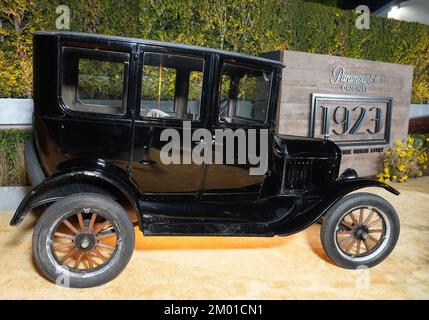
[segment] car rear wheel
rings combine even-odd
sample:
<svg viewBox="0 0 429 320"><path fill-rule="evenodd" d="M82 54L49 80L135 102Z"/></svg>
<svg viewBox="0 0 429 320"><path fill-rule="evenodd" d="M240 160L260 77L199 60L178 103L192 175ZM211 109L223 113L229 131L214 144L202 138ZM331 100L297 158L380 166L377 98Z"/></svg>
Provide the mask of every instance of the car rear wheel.
<svg viewBox="0 0 429 320"><path fill-rule="evenodd" d="M33 254L36 264L48 279L60 285L80 288L97 286L114 279L125 267L133 254L135 237L133 225L129 219L127 213L119 204L108 197L92 193L79 193L67 197L51 205L41 216L35 228L33 235Z"/></svg>
<svg viewBox="0 0 429 320"><path fill-rule="evenodd" d="M391 252L395 246L399 237L400 227L399 219L395 210L386 200L376 195L368 193L356 193L345 197L333 206L326 214L323 221L321 231L321 241L324 249L328 256L340 267L351 269L355 269L361 266L371 267L383 261Z"/></svg>

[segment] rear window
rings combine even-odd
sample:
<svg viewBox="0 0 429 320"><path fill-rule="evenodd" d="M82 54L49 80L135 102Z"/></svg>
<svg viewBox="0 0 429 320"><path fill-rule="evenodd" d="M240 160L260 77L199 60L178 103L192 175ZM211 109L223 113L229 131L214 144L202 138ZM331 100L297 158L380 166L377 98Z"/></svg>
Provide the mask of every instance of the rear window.
<svg viewBox="0 0 429 320"><path fill-rule="evenodd" d="M70 110L91 113L97 113L117 115L123 115L126 111L126 101L128 70L128 63L129 55L125 53L86 49L68 48L64 48L63 55L63 72L61 94L63 101Z"/></svg>

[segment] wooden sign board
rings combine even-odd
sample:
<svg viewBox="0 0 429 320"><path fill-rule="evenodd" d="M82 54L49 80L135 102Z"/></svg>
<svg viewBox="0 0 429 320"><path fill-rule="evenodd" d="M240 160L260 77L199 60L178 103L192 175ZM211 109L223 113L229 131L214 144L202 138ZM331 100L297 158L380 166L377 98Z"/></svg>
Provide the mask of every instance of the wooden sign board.
<svg viewBox="0 0 429 320"><path fill-rule="evenodd" d="M339 145L343 152L341 171L349 167L356 169L360 176L374 176L382 167L383 152L395 141L406 137L408 128L413 67L410 66L317 54L290 51L267 52L264 56L284 61L286 67L283 71L279 102L277 131L283 134L322 138L325 136Z"/></svg>

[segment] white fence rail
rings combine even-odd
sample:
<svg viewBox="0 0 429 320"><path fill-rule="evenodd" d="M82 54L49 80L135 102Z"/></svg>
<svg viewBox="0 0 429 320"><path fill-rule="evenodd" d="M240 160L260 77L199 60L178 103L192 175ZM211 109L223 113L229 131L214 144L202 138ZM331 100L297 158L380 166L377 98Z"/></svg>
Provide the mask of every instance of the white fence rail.
<svg viewBox="0 0 429 320"><path fill-rule="evenodd" d="M33 103L33 99L18 99L0 98L0 129L13 128L20 128L31 127L32 123Z"/></svg>
<svg viewBox="0 0 429 320"><path fill-rule="evenodd" d="M425 117L429 116L429 104L411 104L410 109L410 118L414 118Z"/></svg>

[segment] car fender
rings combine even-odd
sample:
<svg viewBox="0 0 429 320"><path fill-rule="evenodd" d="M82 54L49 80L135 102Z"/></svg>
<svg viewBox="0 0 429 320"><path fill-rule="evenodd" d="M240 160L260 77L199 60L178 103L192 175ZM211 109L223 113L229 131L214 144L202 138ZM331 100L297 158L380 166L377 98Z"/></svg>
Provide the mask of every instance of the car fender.
<svg viewBox="0 0 429 320"><path fill-rule="evenodd" d="M32 189L23 199L17 209L9 225L15 226L20 224L31 210L42 205L54 202L66 196L68 194L57 190L64 186L69 186L78 183L92 184L95 186L100 182L113 188L118 191L127 198L134 207L137 213L139 212L138 193L135 187L125 175L116 174L111 171L98 168L82 168L75 167L61 170L50 176L41 183Z"/></svg>
<svg viewBox="0 0 429 320"><path fill-rule="evenodd" d="M301 231L314 223L332 207L338 201L348 194L356 190L369 187L380 187L396 195L401 193L389 185L379 181L361 178L356 178L354 179L339 179L332 183L314 191L311 191L305 196L317 200L310 202L302 201L301 205L297 207L295 211L281 220L272 223L270 227L277 235L287 235Z"/></svg>

